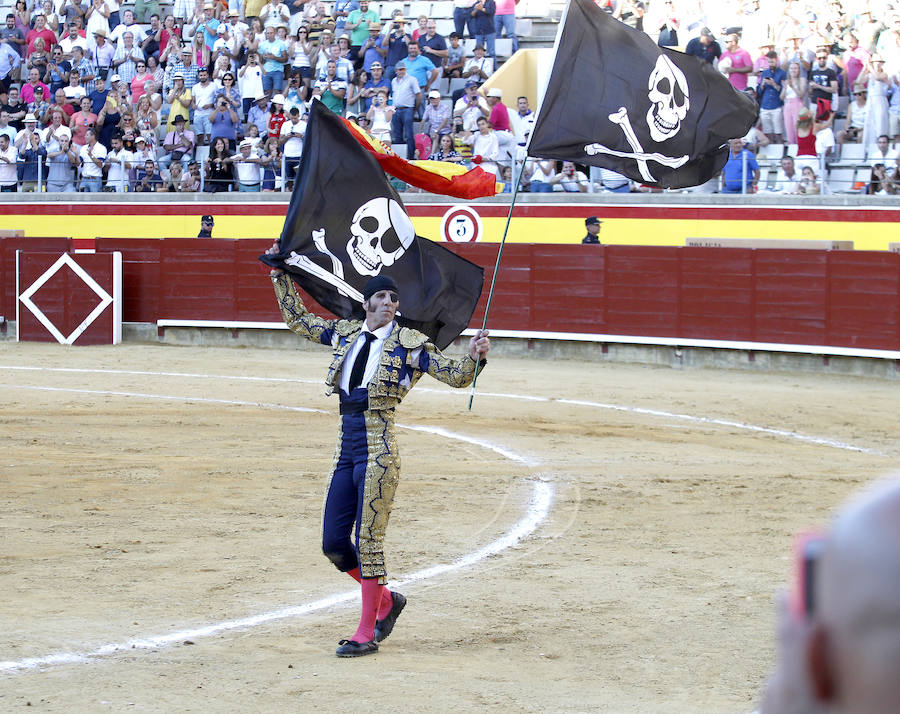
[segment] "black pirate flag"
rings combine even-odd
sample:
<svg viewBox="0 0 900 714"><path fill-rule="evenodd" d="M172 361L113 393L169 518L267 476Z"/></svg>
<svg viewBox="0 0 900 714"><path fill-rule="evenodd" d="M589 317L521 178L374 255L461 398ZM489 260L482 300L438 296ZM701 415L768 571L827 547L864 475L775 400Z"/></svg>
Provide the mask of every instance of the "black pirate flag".
<svg viewBox="0 0 900 714"><path fill-rule="evenodd" d="M398 194L388 182L376 159L361 147L338 118L318 100L311 105L304 150L279 245L279 254L259 256L263 262L291 273L296 282L320 304L342 318L363 319L362 291L368 279L380 273L392 277L398 284L400 297L399 323L425 332L441 350L446 347L467 327L482 291L483 269L435 243L417 236Z"/></svg>
<svg viewBox="0 0 900 714"><path fill-rule="evenodd" d="M744 136L755 122L758 108L752 99L734 90L729 81L709 64L694 57L657 46L647 35L613 19L590 0L570 0L558 42L556 58L549 82L530 140L528 154L534 157L569 160L611 169L642 183L663 188L680 188L702 184L714 176L724 165L728 157L727 139Z"/></svg>

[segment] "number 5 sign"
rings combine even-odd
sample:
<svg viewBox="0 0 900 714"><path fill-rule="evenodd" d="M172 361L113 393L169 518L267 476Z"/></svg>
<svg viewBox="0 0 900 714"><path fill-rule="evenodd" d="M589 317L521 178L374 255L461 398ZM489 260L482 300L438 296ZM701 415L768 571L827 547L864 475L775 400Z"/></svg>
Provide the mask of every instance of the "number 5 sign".
<svg viewBox="0 0 900 714"><path fill-rule="evenodd" d="M483 232L481 217L474 209L468 206L454 206L447 211L442 218L441 227L441 234L444 241L451 242L477 242L482 238Z"/></svg>

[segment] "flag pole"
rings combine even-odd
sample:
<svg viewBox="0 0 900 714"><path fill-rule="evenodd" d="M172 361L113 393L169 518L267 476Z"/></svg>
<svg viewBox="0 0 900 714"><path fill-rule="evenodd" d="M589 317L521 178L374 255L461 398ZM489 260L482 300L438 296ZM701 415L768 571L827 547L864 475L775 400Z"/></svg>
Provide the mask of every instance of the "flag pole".
<svg viewBox="0 0 900 714"><path fill-rule="evenodd" d="M528 149L532 138L529 134L524 159L515 184L508 214L500 244L491 283L482 326L482 331L486 329L488 317L503 251L518 192L529 154ZM553 61L551 65L551 74L555 63L571 0L568 0L562 15L556 37L553 50ZM471 411L481 363L480 353L476 360L476 366L467 410ZM537 121L543 106L544 95L546 91L546 87L539 98L538 105L535 115Z"/></svg>
<svg viewBox="0 0 900 714"><path fill-rule="evenodd" d="M517 176L514 188L509 210L499 248L492 278L481 330L485 331L491 304L500 264L518 192L527 161L527 152ZM471 411L481 364L481 356L479 353L477 356L474 376L467 409Z"/></svg>

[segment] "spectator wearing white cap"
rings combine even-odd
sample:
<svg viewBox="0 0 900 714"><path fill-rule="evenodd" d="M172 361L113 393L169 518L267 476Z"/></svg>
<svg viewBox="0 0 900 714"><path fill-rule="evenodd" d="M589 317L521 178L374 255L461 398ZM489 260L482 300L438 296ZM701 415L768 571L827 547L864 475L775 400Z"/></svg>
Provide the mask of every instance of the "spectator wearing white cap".
<svg viewBox="0 0 900 714"><path fill-rule="evenodd" d="M238 181L238 192L259 192L261 188L261 176L260 165L261 161L255 150L253 140L244 138L240 144L240 152L227 160L235 165Z"/></svg>
<svg viewBox="0 0 900 714"><path fill-rule="evenodd" d="M155 162L157 157L154 149L151 144L147 141L145 137L138 135L135 139L135 148L133 152L133 166L143 165L146 160L151 160Z"/></svg>
<svg viewBox="0 0 900 714"><path fill-rule="evenodd" d="M431 153L438 151L440 136L451 133L451 112L449 106L441 102L441 94L436 90L430 90L428 94L428 102L424 111L421 132L428 134L432 143Z"/></svg>
<svg viewBox="0 0 900 714"><path fill-rule="evenodd" d="M496 134L500 149L500 160L510 160L516 153L517 140L512 131L509 108L502 102L503 94L499 87L493 87L488 90L486 100L490 110L488 118Z"/></svg>
<svg viewBox="0 0 900 714"><path fill-rule="evenodd" d="M20 153L24 152L31 144L31 134L37 134L40 138L40 133L37 127L37 117L32 113L27 113L24 118L24 128L17 133L15 140L15 146Z"/></svg>

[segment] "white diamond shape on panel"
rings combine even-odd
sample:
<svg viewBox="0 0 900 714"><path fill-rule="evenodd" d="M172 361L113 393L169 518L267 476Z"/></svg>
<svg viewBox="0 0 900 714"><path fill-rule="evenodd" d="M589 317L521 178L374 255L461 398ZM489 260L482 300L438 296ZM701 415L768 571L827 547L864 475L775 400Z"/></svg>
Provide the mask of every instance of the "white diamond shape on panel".
<svg viewBox="0 0 900 714"><path fill-rule="evenodd" d="M61 344L72 345L112 302L113 298L68 254L62 254L58 260L46 271L26 290L19 297L21 302L57 340ZM64 336L59 330L31 299L38 290L64 266L68 266L100 299L100 303L93 310L70 335Z"/></svg>

